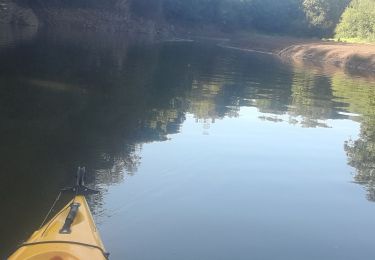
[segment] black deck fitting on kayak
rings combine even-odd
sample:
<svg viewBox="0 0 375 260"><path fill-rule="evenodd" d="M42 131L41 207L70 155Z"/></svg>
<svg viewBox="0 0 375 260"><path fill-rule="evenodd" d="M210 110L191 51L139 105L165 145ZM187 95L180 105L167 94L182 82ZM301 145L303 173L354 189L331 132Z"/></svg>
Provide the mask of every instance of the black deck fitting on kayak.
<svg viewBox="0 0 375 260"><path fill-rule="evenodd" d="M80 206L80 204L76 202L73 202L70 206L70 210L66 218L63 226L60 230L59 233L62 234L70 234L71 232L71 226L78 212L78 210Z"/></svg>
<svg viewBox="0 0 375 260"><path fill-rule="evenodd" d="M89 188L84 185L84 180L86 172L86 168L84 167L78 167L77 172L75 185L72 187L70 187L62 189L63 192L72 192L76 195L81 195L94 194L99 192L99 191L92 189ZM66 218L63 226L58 233L63 234L70 234L71 232L71 226L78 212L80 205L79 203L75 202L73 201L70 205L70 210Z"/></svg>
<svg viewBox="0 0 375 260"><path fill-rule="evenodd" d="M86 173L86 167L78 167L77 171L76 182L74 186L72 187L63 188L61 191L65 192L69 192L69 191L74 193L77 195L83 195L94 194L99 193L99 191L89 188L84 185L84 180Z"/></svg>

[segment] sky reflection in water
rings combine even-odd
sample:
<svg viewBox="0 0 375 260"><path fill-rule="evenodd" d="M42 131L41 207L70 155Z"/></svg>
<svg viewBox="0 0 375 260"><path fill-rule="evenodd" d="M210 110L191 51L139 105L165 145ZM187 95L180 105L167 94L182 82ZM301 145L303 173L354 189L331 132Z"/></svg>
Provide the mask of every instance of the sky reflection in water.
<svg viewBox="0 0 375 260"><path fill-rule="evenodd" d="M206 130L189 114L179 134L170 136L170 141L143 145L142 162L135 177L126 178L123 184L111 188L105 199L104 215L97 217L104 231L103 235L120 257L124 255L136 259L172 259L176 257L180 259L246 259L250 256L255 259L337 259L356 259L358 251L367 248L367 252L361 251L364 260L372 254L370 222L375 209L363 199L363 190L351 183L350 167L346 165L346 157L343 149L343 143L358 125L349 120L328 121L332 128L302 128L284 122L277 124L259 119L262 114L255 108L243 108L238 118L228 118L218 121ZM363 237L368 232L369 237Z"/></svg>

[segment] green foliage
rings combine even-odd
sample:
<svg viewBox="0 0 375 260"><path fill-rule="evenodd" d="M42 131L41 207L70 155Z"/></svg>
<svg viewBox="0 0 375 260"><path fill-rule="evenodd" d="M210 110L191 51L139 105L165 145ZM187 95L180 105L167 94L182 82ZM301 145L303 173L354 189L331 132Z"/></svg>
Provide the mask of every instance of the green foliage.
<svg viewBox="0 0 375 260"><path fill-rule="evenodd" d="M182 22L195 23L204 21L211 22L215 21L218 5L215 0L164 0L164 8L165 14L168 19L174 20L178 20Z"/></svg>
<svg viewBox="0 0 375 260"><path fill-rule="evenodd" d="M325 35L323 36L331 35L342 13L350 0L245 0L164 0L164 8L165 17L170 21L178 23L198 25L211 24L221 27L228 27L246 30L257 30L263 32L282 34L293 34L304 35L313 33L318 36Z"/></svg>
<svg viewBox="0 0 375 260"><path fill-rule="evenodd" d="M220 2L220 5L218 9L219 24L225 26L243 28L247 28L251 27L253 20L251 13L253 8L253 4L251 0L225 0Z"/></svg>
<svg viewBox="0 0 375 260"><path fill-rule="evenodd" d="M371 40L375 40L375 0L353 0L349 7L347 7L351 0L108 0L104 1L100 0L14 0L20 3L33 7L56 8L82 8L108 10L119 13L128 12L136 17L158 20L166 20L173 24L179 24L183 26L202 26L209 25L221 29L257 31L275 34L289 34L303 36L309 35L317 36L332 37L341 16L342 20L335 31L338 38L351 38Z"/></svg>
<svg viewBox="0 0 375 260"><path fill-rule="evenodd" d="M351 0L304 0L302 4L303 4L303 8L308 22L310 27L323 34L327 35L332 34L337 23L339 22L341 15Z"/></svg>
<svg viewBox="0 0 375 260"><path fill-rule="evenodd" d="M342 20L338 25L336 29L336 38L341 39L349 39L371 41L375 41L375 0L353 0L349 6L345 11L342 16Z"/></svg>
<svg viewBox="0 0 375 260"><path fill-rule="evenodd" d="M295 21L304 22L304 18L302 10L300 8L300 0L289 0L285 1L275 0L253 0L253 6L252 15L254 16L254 20L253 24L256 29L267 32L276 33L293 32L296 28L299 23Z"/></svg>
<svg viewBox="0 0 375 260"><path fill-rule="evenodd" d="M164 12L167 19L181 23L196 24L203 24L214 23L220 26L234 25L241 26L249 25L252 19L250 11L252 2L251 0L164 0Z"/></svg>

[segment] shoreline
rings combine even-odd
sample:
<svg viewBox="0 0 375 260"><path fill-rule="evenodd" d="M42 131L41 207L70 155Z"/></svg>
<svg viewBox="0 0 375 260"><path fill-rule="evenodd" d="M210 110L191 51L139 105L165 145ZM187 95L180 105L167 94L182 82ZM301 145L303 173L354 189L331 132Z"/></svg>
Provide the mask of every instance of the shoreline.
<svg viewBox="0 0 375 260"><path fill-rule="evenodd" d="M318 43L295 45L289 47L279 52L278 55L283 59L287 59L294 61L306 63L334 65L333 66L349 71L355 71L366 72L371 74L375 74L375 45L359 44L326 43L322 42L323 43Z"/></svg>
<svg viewBox="0 0 375 260"><path fill-rule="evenodd" d="M333 66L342 69L351 73L370 74L375 75L375 44L356 43L345 43L333 42L311 39L305 39L282 36L270 36L253 34L255 35L242 35L236 37L232 40L218 45L227 48L275 55L286 61L294 63L321 66Z"/></svg>

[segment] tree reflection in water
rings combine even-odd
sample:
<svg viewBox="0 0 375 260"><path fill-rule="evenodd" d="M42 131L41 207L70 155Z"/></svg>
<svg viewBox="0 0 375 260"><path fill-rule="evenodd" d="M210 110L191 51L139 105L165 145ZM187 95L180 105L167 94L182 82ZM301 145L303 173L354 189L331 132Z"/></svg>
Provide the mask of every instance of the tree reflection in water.
<svg viewBox="0 0 375 260"><path fill-rule="evenodd" d="M356 118L361 124L359 136L358 140L349 140L345 143L344 148L348 158L348 164L355 168L354 181L364 186L367 191L367 198L371 201L375 201L375 87L374 89L375 84L362 79L352 79L344 77L341 75L335 75L332 80L332 87L347 103L347 111L353 114L360 115L362 116Z"/></svg>

